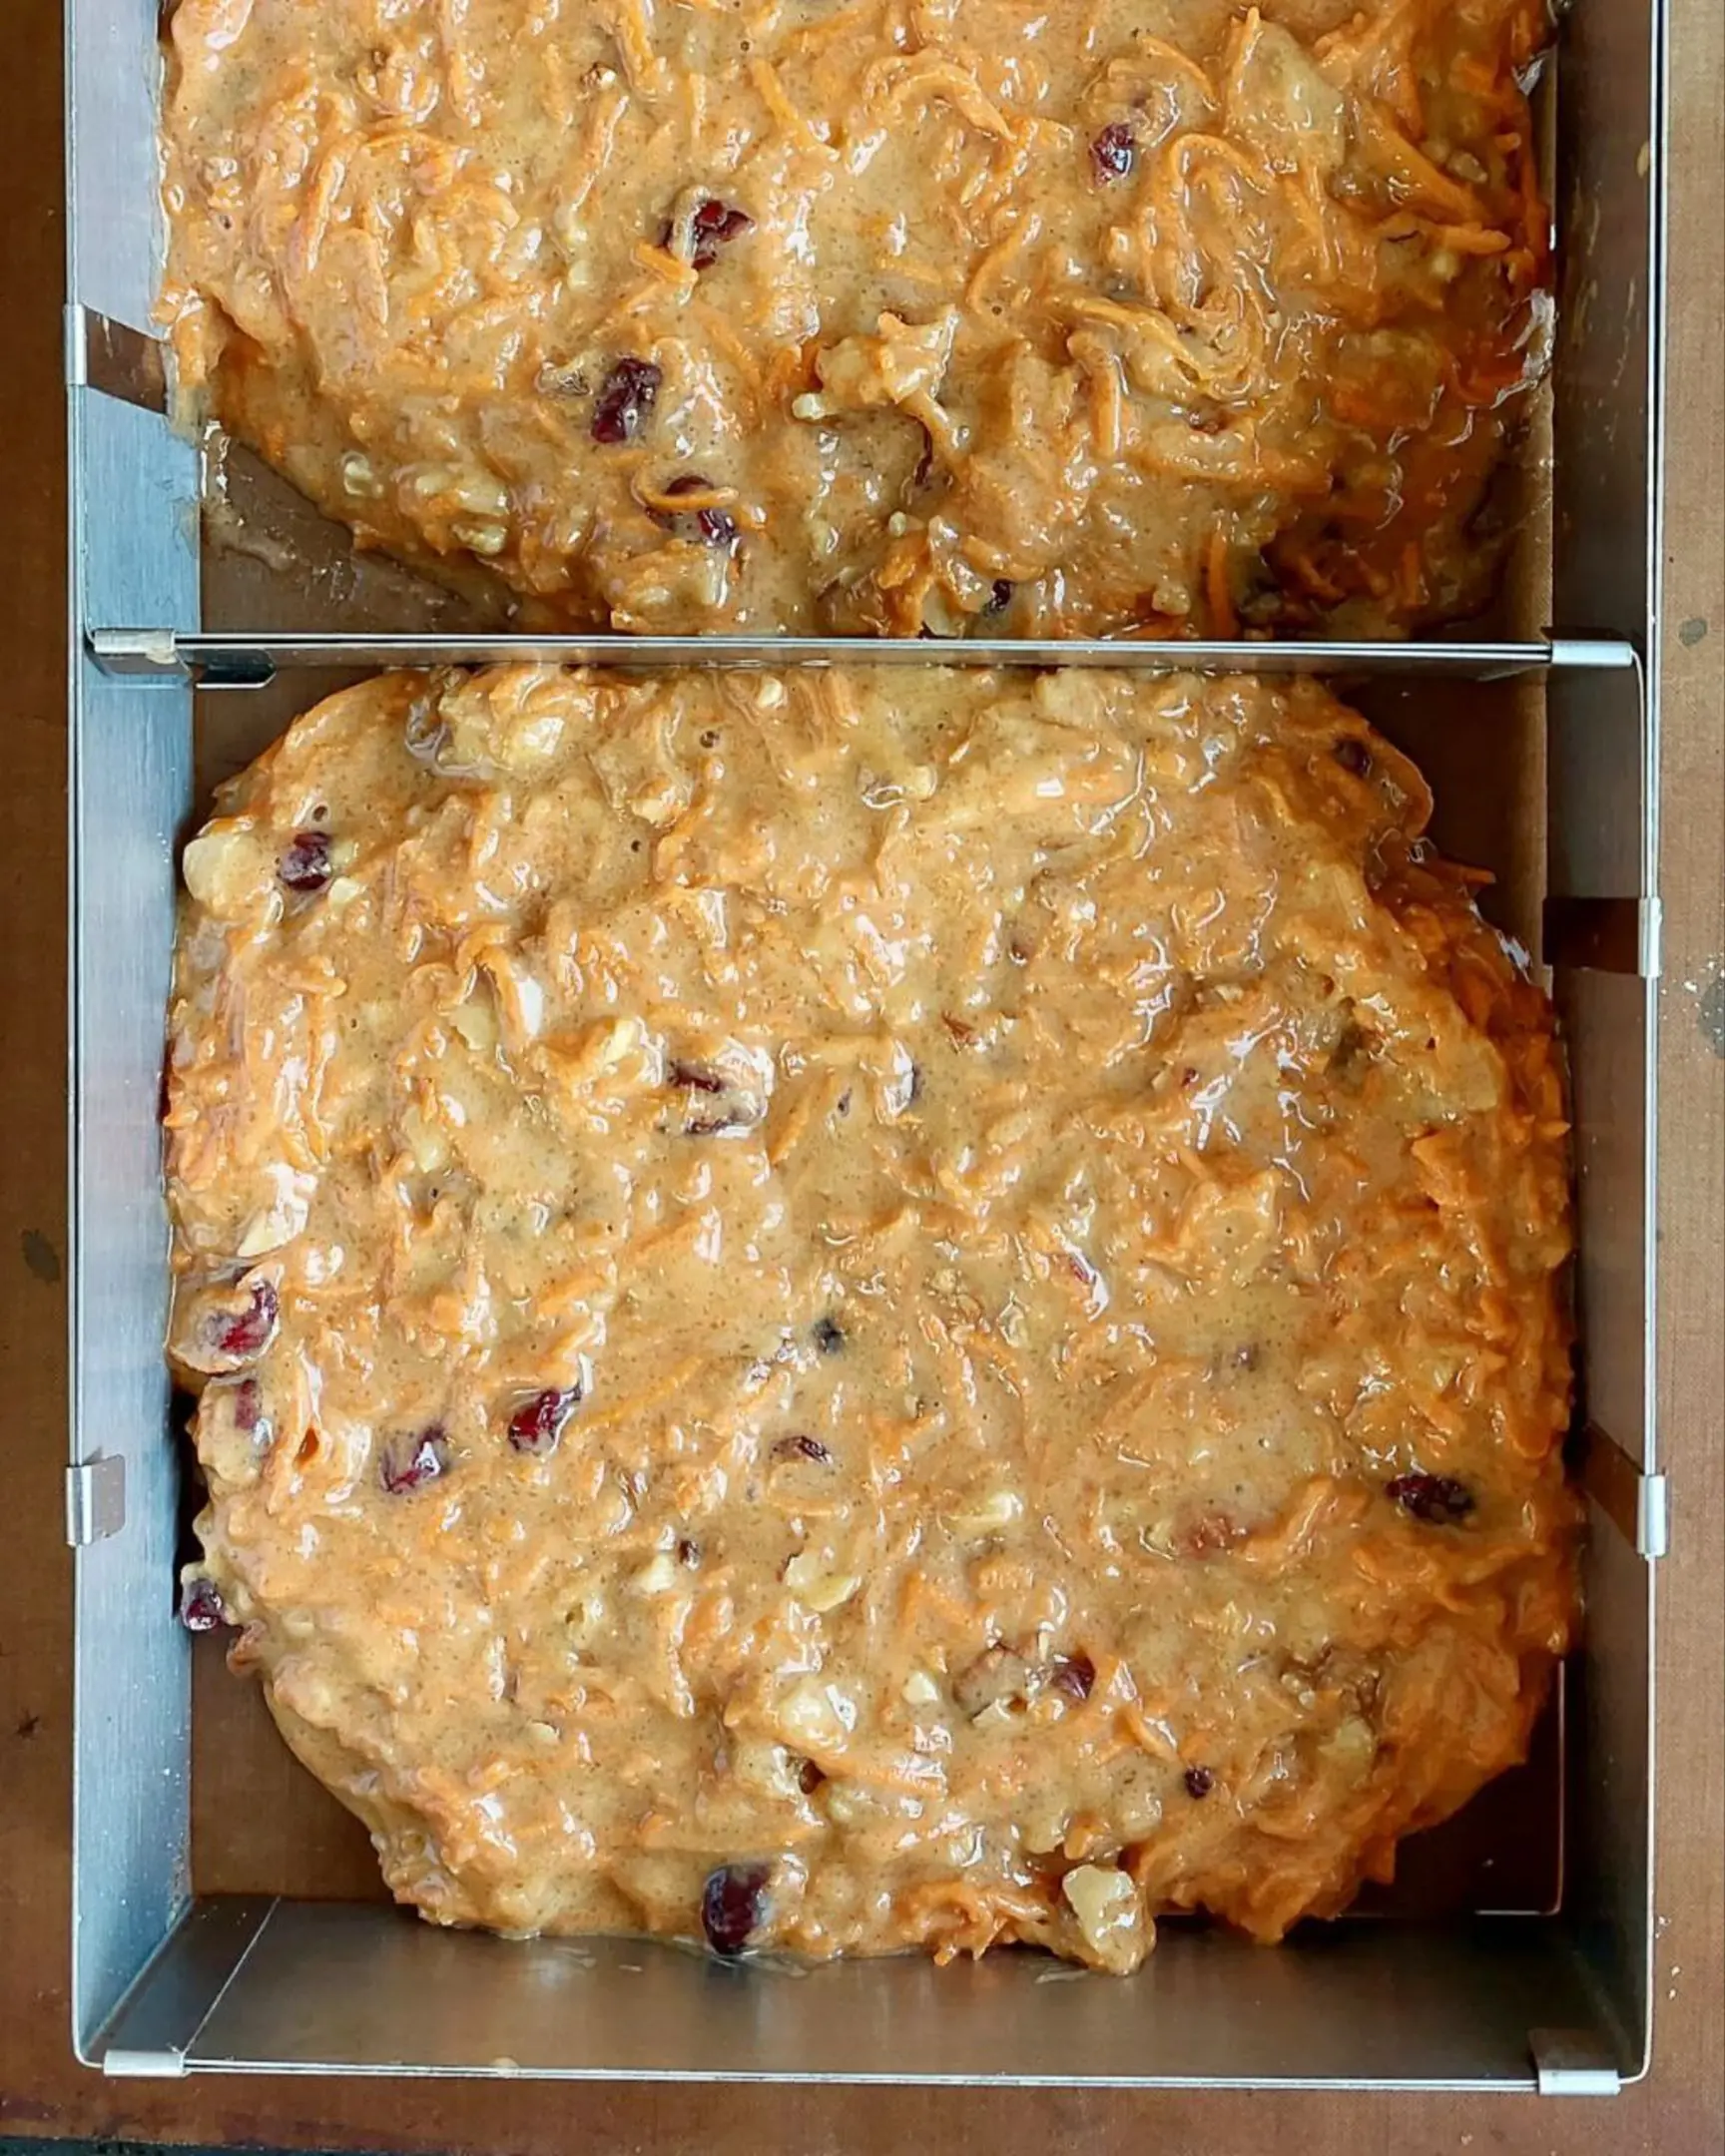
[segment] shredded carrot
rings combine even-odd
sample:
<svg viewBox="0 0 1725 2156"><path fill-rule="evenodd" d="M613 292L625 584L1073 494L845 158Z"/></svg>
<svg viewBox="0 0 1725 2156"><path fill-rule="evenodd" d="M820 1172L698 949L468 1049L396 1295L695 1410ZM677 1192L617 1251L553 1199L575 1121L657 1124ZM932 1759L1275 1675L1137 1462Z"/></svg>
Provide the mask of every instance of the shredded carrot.
<svg viewBox="0 0 1725 2156"><path fill-rule="evenodd" d="M810 18L645 0L597 0L598 58L568 13L485 0L398 0L382 43L344 0L261 65L277 0L253 0L260 32L239 62L224 0L178 9L167 111L176 254L165 299L189 378L213 378L232 419L371 544L419 558L478 555L544 626L967 634L987 619L992 581L1011 583L1014 632L1162 637L1242 627L1218 588L1215 529L1270 568L1266 629L1298 629L1349 601L1391 633L1468 599L1489 568L1467 524L1529 378L1523 302L1545 271L1548 241L1519 70L1538 46L1538 8L1387 0L1319 37L1252 6L1190 51L1181 9L1158 38L1065 0L1030 46L982 9L931 34L908 0L870 0ZM676 410L684 446L748 504L747 542L704 578L630 512L626 496ZM883 292L953 330L936 375L847 365ZM656 367L659 419L594 420L614 367ZM435 475L466 491L505 465L509 502L497 517L465 515ZM1469 399L1477 424L1461 447L1453 409L1409 419L1435 373ZM683 262L659 243L667 218L723 213ZM1316 577L1283 567L1334 522L1351 532ZM402 55L422 48L439 97L423 110ZM1381 386L1357 387L1387 331ZM1400 562L1412 534L1425 557L1417 579Z"/></svg>
<svg viewBox="0 0 1725 2156"><path fill-rule="evenodd" d="M1517 1757L1572 1616L1565 1328L1553 1285L1568 1248L1561 1064L1545 1003L1472 907L1473 880L1418 849L1432 801L1412 764L1316 683L935 669L582 674L531 666L363 683L301 721L192 841L170 1019L167 1186L175 1227L172 1347L195 1378L212 1502L198 1574L237 1616L280 1713L338 1791L373 1809L392 1887L446 1920L697 1935L705 1915L792 1950L979 1952L1008 1936L1123 1968L1146 1951L1155 1908L1199 1904L1260 1936L1342 1903L1416 1820L1438 1820ZM623 441L633 517L730 486L668 491L683 462ZM749 1851L789 1860L764 1899Z"/></svg>
<svg viewBox="0 0 1725 2156"><path fill-rule="evenodd" d="M1223 638L1233 638L1238 632L1238 618L1234 607L1229 574L1229 553L1227 535L1221 523L1212 528L1206 556L1206 594L1210 615L1211 634Z"/></svg>

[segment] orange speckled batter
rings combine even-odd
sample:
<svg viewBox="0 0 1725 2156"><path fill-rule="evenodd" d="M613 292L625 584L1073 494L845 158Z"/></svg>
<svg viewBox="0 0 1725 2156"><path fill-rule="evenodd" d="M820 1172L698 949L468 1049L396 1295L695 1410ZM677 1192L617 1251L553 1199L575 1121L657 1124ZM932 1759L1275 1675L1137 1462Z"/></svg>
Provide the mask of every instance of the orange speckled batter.
<svg viewBox="0 0 1725 2156"><path fill-rule="evenodd" d="M433 1919L526 1931L639 1930L820 1955L1034 1941L1107 1970L1135 1966L1162 1911L1205 1907L1266 1940L1390 1873L1399 1837L1444 1816L1521 1753L1572 1620L1566 1338L1553 1280L1569 1246L1562 1095L1548 1009L1421 836L1430 801L1414 768L1316 684L936 671L701 675L650 681L516 669L379 679L324 702L226 792L187 854L167 1114L177 1367L201 1389L196 1438L211 1490L187 1614L231 1623L298 1755L371 1827L391 1887Z"/></svg>
<svg viewBox="0 0 1725 2156"><path fill-rule="evenodd" d="M1480 508L1523 394L1544 363L1547 225L1521 84L1549 28L1534 0L181 0L172 16L164 179L172 248L164 300L185 384L363 543L458 576L486 564L521 601L527 626L914 634L1383 633L1471 610L1488 590L1497 549Z"/></svg>

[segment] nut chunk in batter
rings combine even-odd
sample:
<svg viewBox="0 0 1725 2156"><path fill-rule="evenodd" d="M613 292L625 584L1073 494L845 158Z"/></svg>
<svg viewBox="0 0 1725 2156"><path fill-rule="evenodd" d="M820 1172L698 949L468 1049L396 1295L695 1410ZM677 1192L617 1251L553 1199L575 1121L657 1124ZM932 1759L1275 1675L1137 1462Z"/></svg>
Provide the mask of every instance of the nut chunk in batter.
<svg viewBox="0 0 1725 2156"><path fill-rule="evenodd" d="M1548 337L1547 231L1523 87L1548 32L1545 0L767 0L724 6L607 0L180 0L171 17L163 160L171 259L162 299L184 385L360 541L520 604L526 627L934 634L1384 633L1473 610L1489 592L1502 518L1489 484Z"/></svg>
<svg viewBox="0 0 1725 2156"><path fill-rule="evenodd" d="M527 669L382 677L322 703L234 784L186 853L167 1114L176 1368L201 1390L195 1435L210 1487L187 1621L231 1625L293 1750L371 1828L391 1887L433 1919L518 1931L642 1931L820 1956L1032 1941L1108 1970L1134 1967L1161 1911L1206 1908L1264 1940L1391 1873L1399 1837L1447 1815L1522 1751L1572 1622L1571 1508L1555 1443L1567 1415L1567 1344L1552 1279L1568 1248L1563 1108L1548 1008L1421 837L1430 802L1418 772L1315 684L897 670L627 679Z"/></svg>

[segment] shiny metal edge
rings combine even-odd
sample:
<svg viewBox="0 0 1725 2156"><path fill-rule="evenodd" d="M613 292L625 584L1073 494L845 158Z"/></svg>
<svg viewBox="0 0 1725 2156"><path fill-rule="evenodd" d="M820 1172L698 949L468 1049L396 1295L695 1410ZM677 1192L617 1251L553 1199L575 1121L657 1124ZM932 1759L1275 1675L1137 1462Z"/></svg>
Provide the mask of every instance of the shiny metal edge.
<svg viewBox="0 0 1725 2156"><path fill-rule="evenodd" d="M66 1497L66 1540L74 1550L119 1533L125 1525L125 1455L96 1453L84 1460L72 1463L67 1470Z"/></svg>
<svg viewBox="0 0 1725 2156"><path fill-rule="evenodd" d="M1612 1525L1640 1556L1652 1563L1669 1553L1668 1484L1664 1474L1643 1470L1611 1436L1591 1421L1581 1431L1572 1468L1580 1485Z"/></svg>
<svg viewBox="0 0 1725 2156"><path fill-rule="evenodd" d="M89 388L164 415L169 411L168 353L162 340L72 301L65 307L65 378L68 388Z"/></svg>
<svg viewBox="0 0 1725 2156"><path fill-rule="evenodd" d="M1538 2093L1543 2096L1613 2096L1619 2093L1624 2082L1592 2030L1542 2027L1530 2032L1530 2045L1535 2065Z"/></svg>
<svg viewBox="0 0 1725 2156"><path fill-rule="evenodd" d="M1580 1376L1587 1420L1578 1431L1578 1479L1590 1502L1584 1585L1589 1617L1576 1662L1577 1728L1564 1814L1577 1820L1573 1893L1564 1913L1595 2009L1614 2035L1624 2086L1645 2078L1652 2065L1655 2018L1657 1760L1657 1558L1670 1529L1657 1426L1658 1323L1657 1208L1660 742L1658 640L1634 665L1634 713L1620 712L1621 690L1603 677L1553 677L1547 723L1551 822L1545 925L1557 927L1552 986L1569 1036L1578 1185L1579 1286L1584 1293ZM1649 556L1657 562L1661 532L1653 527Z"/></svg>
<svg viewBox="0 0 1725 2156"><path fill-rule="evenodd" d="M156 134L156 111L161 73L160 12L157 0L66 0L64 28L65 138L68 296L143 334L150 329L164 247Z"/></svg>
<svg viewBox="0 0 1725 2156"><path fill-rule="evenodd" d="M1653 979L1659 975L1662 919L1659 897L1650 895L1613 897L1548 896L1542 910L1541 949L1545 964L1622 972Z"/></svg>
<svg viewBox="0 0 1725 2156"><path fill-rule="evenodd" d="M1671 109L1671 45L1669 0L1649 0L1652 94L1648 139L1651 168L1649 196L1648 504L1648 626L1643 678L1645 792L1642 807L1642 889L1659 908L1662 818L1662 705L1664 662L1664 541L1667 494L1669 244L1669 117ZM1650 1557L1666 1553L1670 1530L1656 1382L1659 1316L1658 1160L1660 999L1657 982L1660 952L1656 941L1646 995L1647 1026L1644 1066L1645 1163L1644 1256L1647 1336L1655 1350L1648 1358L1642 1467L1645 1541ZM1645 2010L1626 2084L1643 2081L1652 2068L1657 1987L1656 1846L1659 1787L1658 1728L1658 1597L1655 1567L1648 1563L1646 1582L1646 1702L1647 1827L1639 1857L1645 1868Z"/></svg>
<svg viewBox="0 0 1725 2156"><path fill-rule="evenodd" d="M517 663L563 664L634 669L810 666L1095 668L1157 672L1231 672L1264 675L1441 675L1478 680L1550 670L1623 671L1636 666L1635 649L1621 638L1574 638L1435 644L1287 640L1276 644L1209 641L972 638L962 640L785 637L570 635L351 635L334 632L259 636L98 626L88 631L90 653L103 670L114 675L189 678L208 688L265 686L280 668L334 666L370 668Z"/></svg>
<svg viewBox="0 0 1725 2156"><path fill-rule="evenodd" d="M192 1902L89 2047L85 2061L112 2077L176 2078L184 2074L200 2033L257 1945L279 1903L271 1896L202 1897Z"/></svg>
<svg viewBox="0 0 1725 2156"><path fill-rule="evenodd" d="M1647 0L1651 49L1647 149L1649 172L1647 217L1648 306L1646 462L1647 478L1647 627L1641 679L1644 787L1641 806L1641 888L1654 909L1652 962L1644 986L1646 1025L1643 1066L1644 1168L1643 1256L1646 1336L1651 1349L1646 1362L1638 1545L1649 1558L1664 1554L1669 1535L1666 1477L1662 1470L1657 1385L1660 1303L1658 1261L1660 997L1658 993L1664 590L1664 541L1667 477L1669 247L1669 117L1671 109L1671 11L1667 0ZM1646 1565L1646 1833L1637 1860L1644 1866L1646 1918L1644 1945L1645 2012L1636 2035L1638 2052L1624 2082L1641 2082L1652 2069L1656 1996L1656 1836L1658 1797L1658 1601L1655 1565Z"/></svg>
<svg viewBox="0 0 1725 2156"><path fill-rule="evenodd" d="M1432 1928L1346 1920L1304 1931L1275 1955L1219 1928L1170 1923L1145 1969L1119 1980L1009 1950L945 1971L918 1955L837 1963L727 1962L662 1941L615 1938L509 1940L438 1928L388 1905L279 1901L187 2042L177 2033L168 2044L189 2072L324 2071L566 2079L812 2081L1016 2086L1367 2088L1389 2086L1532 2090L1534 2029L1588 2030L1593 2059L1611 2051L1561 1929L1534 1917ZM165 1959L113 2033L122 2050L160 2059L164 2044L132 2042L145 2026L183 2031L190 2019L178 1974ZM1370 2020L1377 2036L1363 2057L1358 2032Z"/></svg>
<svg viewBox="0 0 1725 2156"><path fill-rule="evenodd" d="M73 1616L71 2049L89 2064L99 2029L190 1904L190 1646L173 1608L180 1469L169 1433L169 1380L161 1350L167 1314L167 1221L160 1199L159 1087L175 905L173 863L177 831L191 804L191 691L184 682L119 682L94 665L80 633L91 612L112 610L186 623L198 618L194 525L175 511L195 500L196 455L157 412L76 384L68 390L70 636L68 640L68 1192L69 1529L92 1532L75 1547Z"/></svg>

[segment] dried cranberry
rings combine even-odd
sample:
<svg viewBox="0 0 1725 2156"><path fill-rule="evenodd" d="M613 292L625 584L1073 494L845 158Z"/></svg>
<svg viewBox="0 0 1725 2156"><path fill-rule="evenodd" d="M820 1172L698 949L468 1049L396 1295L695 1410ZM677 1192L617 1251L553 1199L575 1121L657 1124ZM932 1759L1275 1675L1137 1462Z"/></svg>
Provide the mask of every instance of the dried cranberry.
<svg viewBox="0 0 1725 2156"><path fill-rule="evenodd" d="M843 1331L832 1317L828 1316L818 1321L813 1330L814 1345L821 1353L830 1355L840 1352L845 1347L846 1337Z"/></svg>
<svg viewBox="0 0 1725 2156"><path fill-rule="evenodd" d="M508 1426L509 1441L516 1450L541 1456L554 1449L564 1424L582 1395L579 1386L564 1389L550 1388L541 1391L516 1407L511 1415Z"/></svg>
<svg viewBox="0 0 1725 2156"><path fill-rule="evenodd" d="M255 1377L239 1381L219 1379L205 1391L202 1412L218 1430L227 1422L236 1434L249 1440L259 1453L268 1452L273 1441L272 1423L265 1411L261 1385Z"/></svg>
<svg viewBox="0 0 1725 2156"><path fill-rule="evenodd" d="M738 539L738 527L729 512L722 507L712 506L696 512L696 522L705 543L713 546L728 547L735 545Z"/></svg>
<svg viewBox="0 0 1725 2156"><path fill-rule="evenodd" d="M1373 760L1365 743L1356 737L1349 736L1341 739L1334 746L1333 753L1335 760L1354 775L1363 779L1369 776L1373 768Z"/></svg>
<svg viewBox="0 0 1725 2156"><path fill-rule="evenodd" d="M445 1433L440 1425L433 1424L413 1438L402 1440L385 1448L380 1465L381 1486L390 1494L408 1494L437 1479L448 1470L449 1451Z"/></svg>
<svg viewBox="0 0 1725 2156"><path fill-rule="evenodd" d="M325 832L317 830L301 830L295 834L280 858L278 872L282 884L295 892L310 893L323 889L332 878L331 841Z"/></svg>
<svg viewBox="0 0 1725 2156"><path fill-rule="evenodd" d="M1194 1799L1202 1799L1212 1792L1215 1777L1207 1767L1197 1766L1187 1769L1184 1776L1184 1784L1189 1795Z"/></svg>
<svg viewBox="0 0 1725 2156"><path fill-rule="evenodd" d="M751 229L754 221L743 211L710 197L700 204L690 220L691 248L689 260L697 270L716 265L722 248ZM670 248L674 235L674 224L667 222L660 245Z"/></svg>
<svg viewBox="0 0 1725 2156"><path fill-rule="evenodd" d="M1420 1472L1412 1472L1397 1477L1387 1485L1387 1495L1400 1504L1413 1516L1429 1524L1453 1524L1467 1517L1475 1509L1475 1499L1465 1485L1455 1479Z"/></svg>
<svg viewBox="0 0 1725 2156"><path fill-rule="evenodd" d="M805 1458L821 1464L831 1464L833 1456L829 1448L813 1436L804 1432L777 1439L772 1448L774 1457L783 1460Z"/></svg>
<svg viewBox="0 0 1725 2156"><path fill-rule="evenodd" d="M215 1583L206 1577L195 1577L184 1582L180 1611L181 1621L190 1632L199 1633L215 1630L227 1621L226 1605Z"/></svg>
<svg viewBox="0 0 1725 2156"><path fill-rule="evenodd" d="M689 1094L713 1098L717 1103L710 1112L695 1115L693 1099L686 1105L683 1135L698 1138L755 1126L762 1112L755 1102L724 1073L700 1064L672 1061L667 1068L667 1081Z"/></svg>
<svg viewBox="0 0 1725 2156"><path fill-rule="evenodd" d="M280 1310L278 1293L272 1281L260 1277L251 1283L249 1305L238 1314L216 1312L206 1323L206 1337L211 1349L224 1360L236 1364L255 1360L268 1348L278 1329Z"/></svg>
<svg viewBox="0 0 1725 2156"><path fill-rule="evenodd" d="M734 1107L708 1117L696 1118L685 1123L684 1135L695 1138L707 1137L753 1126L757 1119L753 1112L743 1107Z"/></svg>
<svg viewBox="0 0 1725 2156"><path fill-rule="evenodd" d="M729 1958L741 1954L763 1919L770 1868L762 1863L724 1866L710 1874L703 1888L701 1911L704 1932L714 1951Z"/></svg>
<svg viewBox="0 0 1725 2156"><path fill-rule="evenodd" d="M1012 582L1006 579L997 579L992 584L989 598L981 610L984 617L993 617L1003 612L1012 600L1014 589Z"/></svg>
<svg viewBox="0 0 1725 2156"><path fill-rule="evenodd" d="M1104 182L1126 177L1132 170L1137 156L1133 129L1123 121L1105 127L1091 144L1091 159L1098 180Z"/></svg>
<svg viewBox="0 0 1725 2156"><path fill-rule="evenodd" d="M1050 1683L1052 1688L1077 1702L1088 1698L1093 1688L1096 1672L1092 1660L1085 1654L1079 1653L1073 1656L1056 1658L1051 1667Z"/></svg>
<svg viewBox="0 0 1725 2156"><path fill-rule="evenodd" d="M681 537L697 539L708 545L724 547L735 546L739 536L737 524L728 511L716 504L689 513L650 511L656 522ZM712 491L712 482L697 474L683 474L669 482L664 491L667 498L680 498Z"/></svg>
<svg viewBox="0 0 1725 2156"><path fill-rule="evenodd" d="M652 362L630 355L615 362L603 380L590 428L593 441L607 446L635 439L645 417L653 407L663 378L662 370Z"/></svg>

